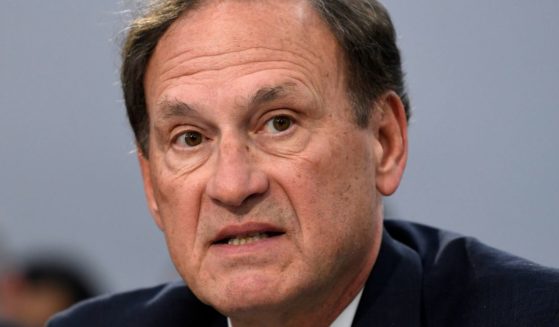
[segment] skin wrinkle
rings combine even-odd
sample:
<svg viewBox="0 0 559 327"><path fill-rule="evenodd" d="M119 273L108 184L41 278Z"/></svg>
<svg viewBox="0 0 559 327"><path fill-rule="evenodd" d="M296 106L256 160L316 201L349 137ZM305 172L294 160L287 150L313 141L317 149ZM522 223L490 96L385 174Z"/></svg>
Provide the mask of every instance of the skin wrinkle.
<svg viewBox="0 0 559 327"><path fill-rule="evenodd" d="M154 127L159 140L166 139L166 138L159 127L157 122L161 123L165 119L162 117L166 117L169 115L168 110L160 105L158 112L164 113L154 118L155 125ZM304 100L304 102L310 102L304 106L307 107L320 108L324 106L315 104L318 100L317 99L316 92L312 92L312 100ZM296 88L294 83L290 82L280 83L280 86L289 85L293 85L295 86L288 88L293 90L294 94L285 94L286 97L292 96L296 97L301 94L301 90ZM253 107L254 98L258 95L254 94L249 104L250 105L242 105L243 108L248 107L249 112L257 109L251 109L252 105ZM304 112L307 113L316 113L313 118L315 119L319 118L323 114L319 114L319 110L314 109ZM283 151L282 153L278 153L279 156L286 156L294 154L300 151L292 150L294 151ZM196 116L200 116L199 111L193 107L187 105L189 104L183 104L188 107L188 111L196 114ZM190 167L184 171L186 172L191 171L204 162L200 162L200 164L194 167ZM215 142L219 142L220 135L217 134L212 137L216 138ZM257 93L263 89L268 88L265 86L258 90ZM168 103L167 99L159 103ZM211 129L215 129L217 126L210 126ZM258 117L255 115L248 115L252 117ZM183 105L182 101L179 105ZM159 145L160 148L164 145ZM199 122L197 125L200 126ZM285 92L287 93L287 89Z"/></svg>
<svg viewBox="0 0 559 327"><path fill-rule="evenodd" d="M187 12L185 16L179 18L169 29L163 36L160 43L168 38L172 31L178 28L183 21L189 21L195 19L197 19L196 10ZM238 50L237 42L232 41L228 47L233 48L233 52L247 51L253 49L268 49L280 51L290 52L289 49L271 47L255 46L251 48L243 50ZM219 56L228 53L224 52L213 53L207 48L203 49L205 53L202 57L208 57ZM304 30L312 23L317 23L314 21L308 22L309 19L302 19L299 21L306 21L307 25L301 24L300 28ZM194 45L191 50L187 49L184 54L191 52L195 52L200 50ZM312 56L320 60L321 56L319 54L315 54L311 51L306 51ZM168 60L174 61L177 56L181 56L182 54L180 51L177 55L173 55L168 58ZM305 44L302 42L297 45L299 50L305 50L304 47ZM222 19L216 14L213 15L215 16L215 21ZM219 50L223 50L223 45L219 44L222 46ZM189 59L196 59L198 56L193 56L195 57ZM300 12L306 12L306 8ZM215 44L210 48L215 48L216 46ZM299 6L299 8L303 8L305 6ZM180 40L175 40L178 44ZM308 63L312 63L312 59ZM293 39L290 40L293 42ZM303 55L299 55L303 57ZM209 5L210 3L206 4Z"/></svg>
<svg viewBox="0 0 559 327"><path fill-rule="evenodd" d="M177 239L173 234L181 231L173 228L168 228L165 223L165 220L162 220L162 229L164 232L165 238L171 255L172 257L172 253L171 242ZM199 194L198 198L194 201L191 201L195 207L193 209L191 206L192 213L198 216L202 215L200 214L203 192L192 192L195 194ZM189 248L195 248L195 244L197 243L198 235L204 235L206 234L200 231L201 227L198 219L195 223L194 228L197 232L194 234L194 238L192 238L190 243ZM165 197L163 192L157 192L162 195L161 202L163 203L167 203L171 202L170 199ZM182 266L178 261L172 260L177 270L178 271L182 271ZM197 258L195 255L197 253L193 251L194 257L191 257L189 261L196 262ZM161 215L165 215L165 206L158 206L164 209L161 211ZM197 273L199 274L202 267L198 265ZM172 195L183 194L179 192L171 192ZM182 238L177 238L182 241L185 242L189 239ZM176 175L176 179L180 178L182 174ZM158 174L162 175L165 173L161 172ZM178 248L181 248L180 243ZM155 179L155 177L151 177Z"/></svg>
<svg viewBox="0 0 559 327"><path fill-rule="evenodd" d="M315 90L318 88L311 86L315 83L310 83L303 78L299 78L293 75L289 75L285 76L290 78L299 82L305 87L305 91L310 91L312 94L313 102L317 102L316 107L319 108L324 106L324 102L320 101L321 97L318 96L319 91ZM152 118L152 123L153 123L161 118L155 116L153 120ZM157 111L160 111L161 105L158 105L157 107L156 105ZM168 100L164 99L159 102L159 103L163 103ZM343 84L344 82L339 80L339 84ZM287 82L285 83L289 84L292 82ZM272 70L274 69L269 69Z"/></svg>
<svg viewBox="0 0 559 327"><path fill-rule="evenodd" d="M197 10L189 12L184 16L178 19L163 36L157 46L154 52L154 56L157 54L160 44L166 41L173 42L180 44L179 40L167 40L174 31L187 21L194 19L194 20L198 19ZM301 68L306 69L307 64L311 67L315 65L314 61L312 59L318 59L318 62L324 64L322 56L311 51L304 51L309 54L311 58L306 58L305 54L300 54L288 49L281 48L273 51L279 51L280 53L279 58L286 58L285 53L291 53L295 57L299 57L305 61L305 64L301 64ZM313 23L322 23L318 18L308 14L308 6L299 4L294 6L296 7L300 14L306 12L306 19L300 19L299 22L305 22L300 24L299 28L304 30ZM220 56L232 53L237 53L239 57L251 57L248 55L240 56L243 51L259 49L267 49L267 47L258 46L258 47L253 46L248 49L240 49L224 52L223 50L219 54L211 53L213 52L208 53L208 49L202 48L205 53L203 57L210 58L218 55ZM177 51L179 54L172 55L168 58L175 59L180 56L180 57L194 51L181 47L182 51ZM304 42L295 42L295 47L299 50L307 50ZM216 20L220 18L216 17L221 9L218 9L214 15ZM175 65L171 62L168 69L172 70ZM181 61L188 63L192 58L187 58ZM167 71L160 72L161 76L166 76ZM190 67L197 67L199 63L195 62ZM227 4L223 3L218 6L227 7ZM204 6L210 6L211 2L209 2ZM177 65L177 70L183 65ZM186 75L192 75L187 70ZM194 48L197 48L196 45L190 45ZM338 56L341 56L340 52L338 50ZM331 38L331 35L327 36ZM148 71L149 69L149 63L148 65ZM292 43L293 38L291 38ZM222 45L221 49L223 49ZM339 64L339 57L338 62Z"/></svg>
<svg viewBox="0 0 559 327"><path fill-rule="evenodd" d="M171 84L174 82L180 82L181 79L188 78L194 78L194 76L191 76L187 77L183 76L179 78L177 78L175 79L167 82L166 84ZM293 75L293 79L296 80L300 81L303 85L308 84L302 79L300 79L294 76ZM203 80L204 79L200 79L199 82L201 83ZM166 100L164 99L162 100L158 101L160 102ZM285 68L281 68L278 70L282 70ZM166 88L161 87L164 89ZM167 85L162 85L165 86Z"/></svg>
<svg viewBox="0 0 559 327"><path fill-rule="evenodd" d="M229 212L232 213L226 217L221 218L226 221L232 219L227 217L237 216L233 218L233 220L241 218L244 219L251 219L252 216L256 218L251 220L259 221L258 217L263 217L269 215L274 212L279 213L274 215L278 220L279 225L286 225L285 223L281 223L281 221L286 219L286 215L281 208L276 205L269 203L262 207L261 207L256 211L251 213L250 218L246 215L242 215L242 217L240 217L233 212ZM247 262L237 262L236 265L244 264ZM296 234L292 231L288 230L288 233ZM264 202L265 198L260 201Z"/></svg>
<svg viewBox="0 0 559 327"><path fill-rule="evenodd" d="M187 58L186 61L192 62L192 71L186 74L193 75L200 71L204 71L204 69L196 70L198 60L212 60L219 63L223 63L223 66L228 67L227 63L219 60L220 57L229 55L236 53L238 58L245 58L250 56L250 53L245 53L251 51L268 50L272 53L276 52L289 54L295 57L300 57L305 60L307 64L314 65L313 61L307 58L302 54L298 52L280 49L281 48L265 47L252 47L244 49L233 49L227 52L213 53L205 53ZM185 60L178 60L190 53L195 52L195 50L185 50L184 53L180 52L168 59L170 65L173 65L175 61L183 62ZM172 66L161 72L162 76L166 75L175 69L179 69L185 64L180 64L177 66ZM309 51L308 54L315 58L320 60L321 57ZM300 65L301 68L306 69L308 68L304 65L296 62L292 62L293 64ZM218 66L210 70L219 70L222 68ZM279 58L285 58L285 55L278 55Z"/></svg>
<svg viewBox="0 0 559 327"><path fill-rule="evenodd" d="M279 152L271 152L261 145L260 146L252 144L257 141L252 141L247 144L246 149L250 149L254 146L256 154L261 155L261 153L265 153L273 156L287 158L296 154L306 147L302 144L295 149L290 150L286 150ZM204 145L206 146L219 147L219 144L222 143L223 136L218 134L215 138L217 139L211 143L216 143L216 145ZM179 171L184 168L183 174L182 172L181 175L188 173L196 169L196 167L181 167L174 170ZM204 161L200 161L200 163L196 166L199 166L205 163ZM169 168L173 169L173 165L169 164L168 165ZM307 139L304 143L308 143L308 136ZM256 155L252 155L256 158L259 157ZM254 164L258 164L257 159ZM232 130L232 132L236 132L236 130ZM227 135L229 133L222 133ZM155 133L159 134L159 131ZM209 140L204 142L210 142ZM301 128L299 127L293 127L296 128ZM210 159L209 157L206 159Z"/></svg>
<svg viewBox="0 0 559 327"><path fill-rule="evenodd" d="M246 73L254 72L258 72L257 64L262 63L268 64L272 62L278 63L277 69L284 69L281 64L282 63L290 65L294 65L298 66L304 70L307 70L308 68L295 62L295 60L291 61L282 58L282 60L270 60L269 58L264 60L254 60L240 63L234 66L229 66L218 69L206 69L200 68L199 70L190 72L189 71L177 73L177 76L172 75L168 77L164 74L160 75L162 80L166 80L166 82L162 83L160 87L161 89L165 89L168 85L179 81L184 78L196 78L196 75L206 75L212 72L217 73L221 71L231 69L235 69L239 66L246 66L248 70L252 70ZM159 94L162 92L158 89L155 93ZM188 66L196 66L196 64L189 64ZM309 74L308 70L305 74ZM184 63L183 66L186 66Z"/></svg>
<svg viewBox="0 0 559 327"><path fill-rule="evenodd" d="M153 128L159 136L159 142L167 145L167 139L166 135L170 135L173 129L175 129L177 126L184 125L180 122L187 119L191 120L202 121L202 116L195 106L191 106L181 101L176 100L172 101L165 99L160 103L158 111L163 113L155 118ZM197 129L201 130L206 138L207 136L207 132L203 133L205 129L215 129L215 126L200 126L202 123L198 123Z"/></svg>
<svg viewBox="0 0 559 327"><path fill-rule="evenodd" d="M178 118L186 118L193 116L197 118L200 117L199 110L195 109L196 107L177 100L171 101L164 99L163 101L159 102L158 107L162 113L156 120L153 128L158 128L159 125L172 125L173 120L178 120ZM271 104L275 101L282 99L295 98L294 96L286 92L285 87L292 88L296 86L296 83L288 82L277 86L263 87L257 91L257 92L248 103L248 111L251 112L256 111L257 108L267 103ZM241 108L245 108L244 102L237 103L237 107ZM291 101L295 101L297 99L291 99Z"/></svg>
<svg viewBox="0 0 559 327"><path fill-rule="evenodd" d="M192 59L205 58L214 58L218 56L222 56L233 53L239 54L245 51L263 49L271 49L273 53L274 51L279 52L278 57L282 59L276 61L279 63L284 62L290 64L296 65L308 74L309 74L311 67L315 66L315 63L304 55L297 52L293 51L263 47L252 47L252 48L241 50L236 50L228 52L222 52L218 54L213 53L196 56L191 58L181 65L176 66L169 62L169 68L163 70L160 74L160 78L168 81L160 86L165 89L167 83L168 84L172 83L174 78L190 77L202 72L208 73L209 71L216 70L218 71L222 69L209 69L200 68L197 70L188 71L183 71L182 74L178 73L181 77L177 77L172 74L168 78L167 75L173 70L180 70L184 66L197 67L202 66L196 62L192 62ZM266 55L266 60L255 60L238 63L237 65L246 65L254 70L256 70L255 64L262 62L271 62L269 55ZM285 54L285 53L290 54L297 58L303 59L307 64L301 64L294 60L287 60ZM171 55L171 58L176 59L174 58L185 56L189 53L194 52L187 49L175 55ZM308 50L308 54L322 62L322 57ZM336 60L337 64L344 63L342 56L339 52ZM158 53L159 43L155 50L154 55ZM223 64L223 61L215 60L217 62ZM151 63L151 59L148 65L148 70ZM232 68L236 68L231 66L223 69ZM155 93L160 94L159 89ZM250 57L248 56L239 56L237 57ZM149 88L145 87L147 91ZM345 83L343 84L345 88Z"/></svg>

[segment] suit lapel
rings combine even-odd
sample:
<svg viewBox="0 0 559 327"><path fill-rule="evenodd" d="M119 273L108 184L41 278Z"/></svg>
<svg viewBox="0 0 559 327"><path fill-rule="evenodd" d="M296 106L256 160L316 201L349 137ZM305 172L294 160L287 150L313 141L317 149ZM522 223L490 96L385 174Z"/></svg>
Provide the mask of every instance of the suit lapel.
<svg viewBox="0 0 559 327"><path fill-rule="evenodd" d="M418 254L406 246L394 240L385 229L383 236L379 256L367 281L352 326L356 327L385 326L396 326L400 327L421 325L421 301L422 267Z"/></svg>

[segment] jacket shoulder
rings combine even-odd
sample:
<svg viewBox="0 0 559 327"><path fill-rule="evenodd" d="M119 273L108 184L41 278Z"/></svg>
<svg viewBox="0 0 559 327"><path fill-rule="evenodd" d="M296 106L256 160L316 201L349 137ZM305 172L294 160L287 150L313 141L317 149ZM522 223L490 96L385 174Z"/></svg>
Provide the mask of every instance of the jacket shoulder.
<svg viewBox="0 0 559 327"><path fill-rule="evenodd" d="M81 326L85 327L102 326L131 326L138 327L200 325L210 326L221 322L225 322L225 318L212 308L200 302L182 282L175 282L154 287L98 297L80 303L73 307L54 316L48 323L46 327L60 327Z"/></svg>
<svg viewBox="0 0 559 327"><path fill-rule="evenodd" d="M423 269L423 300L426 318L435 326L451 325L456 326L500 326L507 322L520 326L559 326L559 270L543 266L486 245L474 238L414 223L399 221L389 221L386 228L394 238L418 253L421 257Z"/></svg>

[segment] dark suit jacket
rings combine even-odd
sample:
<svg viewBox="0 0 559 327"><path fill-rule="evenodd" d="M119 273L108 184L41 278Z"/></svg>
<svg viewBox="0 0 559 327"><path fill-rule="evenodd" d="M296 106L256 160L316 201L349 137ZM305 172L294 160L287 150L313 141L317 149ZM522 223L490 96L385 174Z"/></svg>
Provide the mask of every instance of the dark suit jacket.
<svg viewBox="0 0 559 327"><path fill-rule="evenodd" d="M474 239L416 224L399 221L386 221L379 257L367 282L353 322L353 326L470 326L474 327L493 326L559 326L559 270L543 267L484 245ZM72 326L89 327L108 326L129 327L227 326L226 318L212 308L201 303L181 281L158 287L102 297L85 302L57 316L49 323L48 327L63 327Z"/></svg>

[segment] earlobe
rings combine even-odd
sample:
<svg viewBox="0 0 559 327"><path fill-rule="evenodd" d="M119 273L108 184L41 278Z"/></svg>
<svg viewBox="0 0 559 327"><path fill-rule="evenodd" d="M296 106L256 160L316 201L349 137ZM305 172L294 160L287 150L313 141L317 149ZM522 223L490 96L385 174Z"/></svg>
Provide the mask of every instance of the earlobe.
<svg viewBox="0 0 559 327"><path fill-rule="evenodd" d="M391 91L385 94L377 103L377 108L378 114L374 115L375 119L372 123L376 126L377 130L378 144L379 149L376 152L376 186L378 191L382 194L386 196L390 195L395 192L399 185L407 162L407 123L404 105L399 97L395 92Z"/></svg>
<svg viewBox="0 0 559 327"><path fill-rule="evenodd" d="M149 159L145 157L141 149L137 146L137 155L143 180L144 190L148 207L153 218L158 227L159 227L162 231L163 227L154 191L153 181L151 176Z"/></svg>

